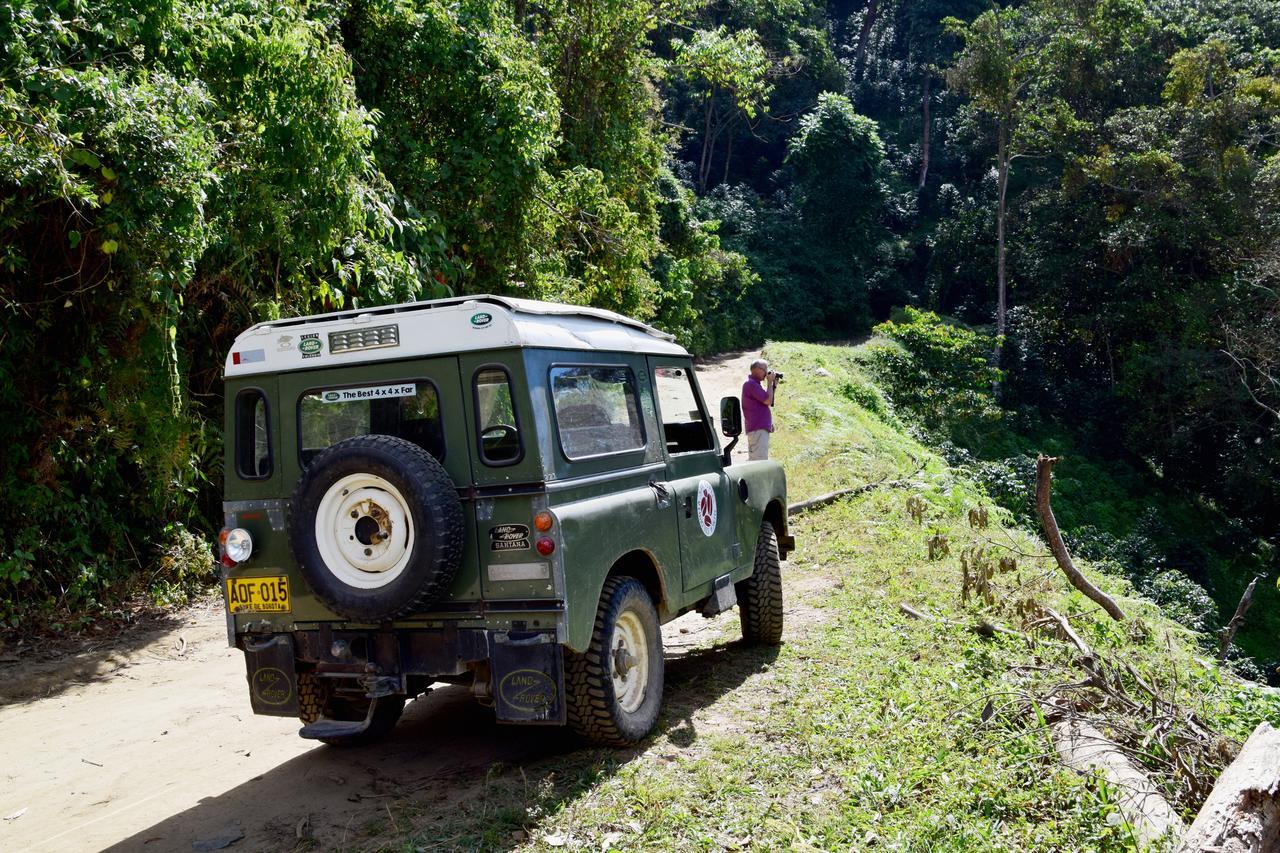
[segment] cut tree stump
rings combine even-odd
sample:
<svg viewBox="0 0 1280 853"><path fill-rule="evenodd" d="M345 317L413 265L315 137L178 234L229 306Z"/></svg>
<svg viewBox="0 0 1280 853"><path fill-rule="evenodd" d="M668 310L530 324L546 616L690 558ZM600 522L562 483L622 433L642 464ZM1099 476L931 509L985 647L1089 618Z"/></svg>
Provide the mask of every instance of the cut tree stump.
<svg viewBox="0 0 1280 853"><path fill-rule="evenodd" d="M1280 849L1280 731L1264 721L1256 728L1237 757L1222 774L1178 849L1178 853L1272 853Z"/></svg>
<svg viewBox="0 0 1280 853"><path fill-rule="evenodd" d="M1053 724L1051 728L1052 739L1063 763L1068 767L1083 774L1098 773L1116 789L1117 805L1144 847L1167 837L1178 838L1186 827L1176 812L1143 771L1134 764L1117 745L1096 728L1083 720L1071 718Z"/></svg>

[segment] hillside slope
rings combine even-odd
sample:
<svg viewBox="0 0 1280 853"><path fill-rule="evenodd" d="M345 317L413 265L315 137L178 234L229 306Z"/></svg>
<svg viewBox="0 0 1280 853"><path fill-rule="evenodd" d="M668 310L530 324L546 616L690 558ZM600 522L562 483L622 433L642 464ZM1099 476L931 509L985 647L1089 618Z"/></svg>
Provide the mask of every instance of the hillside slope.
<svg viewBox="0 0 1280 853"><path fill-rule="evenodd" d="M1131 619L1115 624L1067 585L1036 536L1010 526L975 487L896 423L854 348L772 343L765 353L785 374L774 455L787 465L792 500L848 485L881 483L857 497L793 519L799 549L786 566L787 642L776 653L738 647L736 617L720 617L693 647L668 643L669 690L657 735L636 752L584 751L516 768L495 766L478 797L448 795L447 806L408 796L393 804L379 849L421 848L746 849L1133 849L1136 840L1117 810L1115 791L1057 766L1041 713L1053 703L1077 709L1132 751L1185 816L1192 815L1237 743L1262 719L1280 720L1280 701L1273 693L1240 682L1203 657L1193 634L1132 593L1123 580L1084 569L1121 602ZM1043 632L1023 627L1049 608L1064 615L1102 660L1108 688L1089 687L1073 648ZM972 563L975 546L990 560L1013 556L1018 566L991 578L991 605L977 592L963 603L961 553ZM986 530L969 527L968 510L986 505L992 518ZM982 621L1019 633L982 637L971 628ZM927 542L945 536L950 554L930 561ZM923 500L924 523L913 521L905 505L912 496ZM904 603L938 618L933 622L906 618L898 607ZM1162 699L1154 703L1137 685L1138 677Z"/></svg>

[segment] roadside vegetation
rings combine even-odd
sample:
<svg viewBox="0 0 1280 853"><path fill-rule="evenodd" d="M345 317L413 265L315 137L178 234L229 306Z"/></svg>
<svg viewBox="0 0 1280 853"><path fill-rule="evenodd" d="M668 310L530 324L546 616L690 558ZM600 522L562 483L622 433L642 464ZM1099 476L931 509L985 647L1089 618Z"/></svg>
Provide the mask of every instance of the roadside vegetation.
<svg viewBox="0 0 1280 853"><path fill-rule="evenodd" d="M1071 531L1079 550L1117 563L1148 591L1197 583L1224 613L1251 572L1275 586L1280 501L1280 6L1269 0L1042 0L994 5L974 0L788 0L784 2L494 0L14 0L0 8L0 483L0 625L8 633L81 630L139 600L168 606L211 581L208 546L222 519L221 365L234 334L255 322L290 314L484 291L598 305L657 323L698 354L782 340L855 339L905 304L942 313L1001 335L984 355L999 372L998 419L954 429L940 400L894 398L952 446L945 458L979 467L994 497L1022 492L1026 440L1080 460L1059 469L1065 499L1105 485L1091 500L1068 500ZM1266 673L1280 650L1259 620L1238 641Z"/></svg>
<svg viewBox="0 0 1280 853"><path fill-rule="evenodd" d="M788 625L785 644L775 651L738 648L736 614L721 618L705 643L670 660L668 694L657 734L634 753L588 750L522 767L494 766L478 791L433 806L409 797L390 806L391 819L371 827L376 849L666 849L1133 850L1138 846L1108 784L1061 768L1045 722L1055 706L1075 709L1123 746L1185 817L1192 816L1236 745L1262 720L1280 721L1280 695L1241 681L1206 655L1203 636L1169 618L1121 575L1089 560L1080 561L1091 578L1120 599L1130 619L1115 623L1067 584L1038 536L992 502L979 480L912 437L875 378L884 339L856 348L774 343L765 352L786 374L774 455L786 465L794 498L872 482L881 486L793 519L799 549L785 568ZM1114 679L1113 693L1089 686L1078 652L1060 637L1032 625L1049 609L1064 616ZM988 598L973 588L965 601L961 554L972 563L977 548L992 560L1012 557L1018 566L992 574ZM970 526L969 509L989 507L987 527ZM929 557L929 539L945 537L949 553ZM1157 712L1138 679L1162 697ZM934 619L909 619L902 603ZM982 623L1013 632L980 634Z"/></svg>

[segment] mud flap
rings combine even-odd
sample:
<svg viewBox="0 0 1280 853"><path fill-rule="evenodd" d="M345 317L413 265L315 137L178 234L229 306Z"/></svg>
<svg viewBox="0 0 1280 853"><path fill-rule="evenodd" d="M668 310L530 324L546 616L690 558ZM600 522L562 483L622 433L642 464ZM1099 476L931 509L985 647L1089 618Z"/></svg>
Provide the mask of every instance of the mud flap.
<svg viewBox="0 0 1280 853"><path fill-rule="evenodd" d="M564 725L566 720L562 647L555 641L555 635L548 633L496 632L490 635L490 656L493 684L494 704L497 720L506 723Z"/></svg>
<svg viewBox="0 0 1280 853"><path fill-rule="evenodd" d="M287 635L276 635L262 640L245 637L244 648L252 709L255 714L294 717L299 715L295 658L292 638Z"/></svg>

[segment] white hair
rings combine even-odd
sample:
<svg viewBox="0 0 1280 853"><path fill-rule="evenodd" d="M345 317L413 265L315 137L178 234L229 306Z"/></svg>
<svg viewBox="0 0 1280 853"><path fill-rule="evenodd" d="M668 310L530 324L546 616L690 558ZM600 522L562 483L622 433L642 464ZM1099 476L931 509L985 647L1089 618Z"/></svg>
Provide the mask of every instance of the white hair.
<svg viewBox="0 0 1280 853"><path fill-rule="evenodd" d="M763 359L757 359L751 363L750 368L753 371L757 366L768 370L768 362Z"/></svg>

